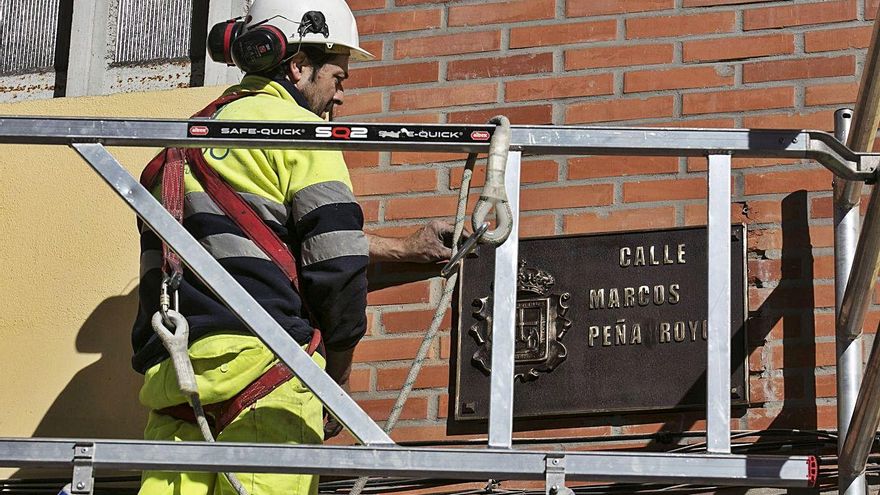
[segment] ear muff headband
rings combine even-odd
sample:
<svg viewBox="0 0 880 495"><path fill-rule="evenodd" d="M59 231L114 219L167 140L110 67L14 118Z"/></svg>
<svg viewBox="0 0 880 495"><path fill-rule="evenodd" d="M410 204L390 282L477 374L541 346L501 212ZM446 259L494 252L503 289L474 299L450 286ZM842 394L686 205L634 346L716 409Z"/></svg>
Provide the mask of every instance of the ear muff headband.
<svg viewBox="0 0 880 495"><path fill-rule="evenodd" d="M287 50L287 39L283 32L278 28L272 25L268 25L261 26L260 29L265 29L275 33L278 41L278 46L280 46L282 50L279 50L279 61L284 58Z"/></svg>
<svg viewBox="0 0 880 495"><path fill-rule="evenodd" d="M237 29L236 23L228 23L226 27L224 35L223 50L223 55L224 59L228 65L234 65L231 55L231 44L233 40L233 34Z"/></svg>

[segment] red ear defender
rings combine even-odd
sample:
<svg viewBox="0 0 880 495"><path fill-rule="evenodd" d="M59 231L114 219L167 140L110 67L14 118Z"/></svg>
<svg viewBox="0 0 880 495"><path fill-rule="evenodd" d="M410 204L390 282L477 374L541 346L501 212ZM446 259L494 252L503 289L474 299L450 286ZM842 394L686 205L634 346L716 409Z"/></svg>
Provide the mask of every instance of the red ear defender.
<svg viewBox="0 0 880 495"><path fill-rule="evenodd" d="M288 45L286 37L281 30L272 25L264 24L251 29L234 40L231 47L231 57L235 64L246 73L258 73L272 69L279 65L286 56Z"/></svg>
<svg viewBox="0 0 880 495"><path fill-rule="evenodd" d="M207 47L210 58L216 62L227 64L229 66L235 65L233 60L231 51L233 42L243 34L245 30L245 22L237 19L233 19L214 25L209 33L207 43Z"/></svg>

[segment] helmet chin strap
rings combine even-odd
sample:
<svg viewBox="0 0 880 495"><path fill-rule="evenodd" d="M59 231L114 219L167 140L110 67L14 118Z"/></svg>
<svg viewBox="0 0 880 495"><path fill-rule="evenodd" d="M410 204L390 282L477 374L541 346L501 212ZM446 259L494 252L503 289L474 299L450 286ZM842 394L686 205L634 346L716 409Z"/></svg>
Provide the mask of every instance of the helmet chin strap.
<svg viewBox="0 0 880 495"><path fill-rule="evenodd" d="M334 119L335 109L335 103L331 102L329 106L328 110L326 113L326 120L331 123Z"/></svg>

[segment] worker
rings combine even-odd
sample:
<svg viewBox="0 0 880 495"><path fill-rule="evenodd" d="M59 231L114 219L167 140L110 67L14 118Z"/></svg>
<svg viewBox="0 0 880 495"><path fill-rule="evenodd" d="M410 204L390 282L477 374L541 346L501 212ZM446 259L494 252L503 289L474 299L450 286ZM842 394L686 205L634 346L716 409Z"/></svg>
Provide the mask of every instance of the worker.
<svg viewBox="0 0 880 495"><path fill-rule="evenodd" d="M314 150L200 149L205 162L251 206L278 237L288 244L298 263L301 294L294 289L285 274L217 205L190 171L184 175L183 225L307 352L319 334L324 346L311 356L343 389L347 385L354 348L366 331L367 264L371 261L439 261L451 255L440 239L452 229L447 223L433 221L408 238L386 238L364 235L362 211L354 196L347 168L340 151ZM349 75L349 59L368 60L373 56L360 47L355 18L344 0L255 0L246 19L217 25L212 56L234 62L246 75L224 94L236 96L213 112L214 119L301 122L320 121L344 102L344 84ZM176 290L181 314L189 321L189 353L197 379L201 401L212 415L217 441L304 444L320 444L323 436L322 403L289 371L279 384L277 357L256 337L190 272L185 270ZM146 376L139 400L151 410L145 432L146 441L198 441L202 438L186 399L177 386L174 368L150 323L157 310L163 283L167 283L160 239L148 229L142 229L140 303L133 334L133 368ZM225 476L209 473L144 472L141 495L214 495L235 493ZM316 475L247 474L238 476L245 489L252 495L317 494ZM252 403L240 400L256 388L268 393ZM159 185L152 192L159 198L162 189Z"/></svg>

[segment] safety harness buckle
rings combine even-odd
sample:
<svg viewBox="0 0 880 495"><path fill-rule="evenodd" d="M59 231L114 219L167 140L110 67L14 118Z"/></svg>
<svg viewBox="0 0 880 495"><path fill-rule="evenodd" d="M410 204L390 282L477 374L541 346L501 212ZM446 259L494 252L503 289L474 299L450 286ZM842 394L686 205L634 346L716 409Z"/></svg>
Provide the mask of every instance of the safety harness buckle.
<svg viewBox="0 0 880 495"><path fill-rule="evenodd" d="M178 288L180 284L179 272L173 275L163 274L163 278L160 289L159 308L163 321L167 327L174 328L175 325L168 313L172 308L175 312L179 312L179 297Z"/></svg>

